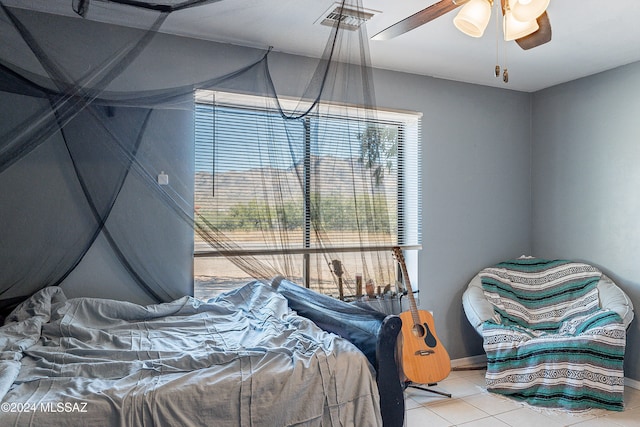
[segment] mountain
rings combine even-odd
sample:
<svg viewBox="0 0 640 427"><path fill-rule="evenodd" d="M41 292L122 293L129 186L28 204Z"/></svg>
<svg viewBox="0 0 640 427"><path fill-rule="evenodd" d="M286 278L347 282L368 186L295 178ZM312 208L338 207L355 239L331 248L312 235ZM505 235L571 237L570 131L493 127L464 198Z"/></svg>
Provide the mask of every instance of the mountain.
<svg viewBox="0 0 640 427"><path fill-rule="evenodd" d="M197 208L230 206L253 201L279 203L278 200L283 201L302 200L302 191L304 179L303 165L299 164L294 167L283 169L268 167L256 168L240 171L227 171L215 174L215 179L211 172L199 171L195 173L195 204ZM394 194L395 176L387 172L383 185L375 186L371 172L356 158L342 158L330 156L313 156L311 168L311 193L318 192L321 197L336 196L353 197L354 192L365 195L369 194L382 193L386 190Z"/></svg>

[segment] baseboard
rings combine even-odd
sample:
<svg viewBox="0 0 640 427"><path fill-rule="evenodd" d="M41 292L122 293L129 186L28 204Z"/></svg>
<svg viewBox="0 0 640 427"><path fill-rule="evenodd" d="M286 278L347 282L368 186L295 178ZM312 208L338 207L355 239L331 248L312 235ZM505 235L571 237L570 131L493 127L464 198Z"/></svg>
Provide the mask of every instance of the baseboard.
<svg viewBox="0 0 640 427"><path fill-rule="evenodd" d="M625 377L624 383L626 384L624 385L635 389L640 390L640 381L635 380L628 378Z"/></svg>
<svg viewBox="0 0 640 427"><path fill-rule="evenodd" d="M454 370L456 368L467 367L482 366L486 366L487 361L486 354L482 354L484 355L480 355L462 358L451 360L451 366Z"/></svg>

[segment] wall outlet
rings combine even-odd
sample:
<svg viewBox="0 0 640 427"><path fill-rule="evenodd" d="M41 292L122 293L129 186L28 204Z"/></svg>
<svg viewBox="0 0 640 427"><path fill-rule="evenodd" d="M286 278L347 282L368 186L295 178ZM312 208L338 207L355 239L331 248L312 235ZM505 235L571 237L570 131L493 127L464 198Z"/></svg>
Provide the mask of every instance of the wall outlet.
<svg viewBox="0 0 640 427"><path fill-rule="evenodd" d="M169 183L169 177L163 170L157 177L157 181L159 185L168 185Z"/></svg>

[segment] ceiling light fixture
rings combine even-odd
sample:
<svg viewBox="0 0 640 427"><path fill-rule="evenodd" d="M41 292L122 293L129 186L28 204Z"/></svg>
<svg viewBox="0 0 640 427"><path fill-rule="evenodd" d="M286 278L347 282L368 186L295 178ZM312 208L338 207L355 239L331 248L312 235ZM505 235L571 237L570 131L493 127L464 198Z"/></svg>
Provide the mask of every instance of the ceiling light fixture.
<svg viewBox="0 0 640 427"><path fill-rule="evenodd" d="M487 26L491 16L491 9L493 4L493 0L471 0L466 4L465 4L453 20L455 27L467 35L478 38L482 36Z"/></svg>
<svg viewBox="0 0 640 427"><path fill-rule="evenodd" d="M538 17L544 14L551 0L499 0L501 9L496 9L496 43L498 43L500 18L502 17L502 25L503 37L505 41L519 40L539 30ZM465 34L477 38L482 36L490 20L494 0L451 0L456 4L465 4L453 20L455 27ZM508 84L509 78L508 70L505 65L502 75L503 81ZM495 71L496 78L501 75L501 66L496 64ZM496 44L496 56L498 56L498 48Z"/></svg>
<svg viewBox="0 0 640 427"><path fill-rule="evenodd" d="M551 0L509 0L509 5L513 13L514 18L522 22L528 22L536 19L545 12Z"/></svg>
<svg viewBox="0 0 640 427"><path fill-rule="evenodd" d="M538 30L539 26L535 18L527 22L523 22L514 17L512 9L506 8L503 19L503 25L504 41L512 41L526 36Z"/></svg>
<svg viewBox="0 0 640 427"><path fill-rule="evenodd" d="M501 0L503 7L503 25L504 39L507 41L515 40L531 34L539 29L537 18L545 12L551 0ZM481 37L484 33L489 21L494 0L468 0L454 19L454 24L461 32L472 37Z"/></svg>

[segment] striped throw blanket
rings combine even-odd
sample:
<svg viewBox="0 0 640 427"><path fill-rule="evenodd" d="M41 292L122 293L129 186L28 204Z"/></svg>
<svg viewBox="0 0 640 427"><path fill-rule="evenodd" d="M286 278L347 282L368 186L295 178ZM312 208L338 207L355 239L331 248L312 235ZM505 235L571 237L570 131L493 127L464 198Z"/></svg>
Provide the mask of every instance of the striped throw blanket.
<svg viewBox="0 0 640 427"><path fill-rule="evenodd" d="M522 258L501 263L480 272L485 296L493 305L501 323L486 322L483 326L484 347L488 358L486 379L488 391L512 396L534 405L575 410L598 408L619 411L623 409L624 376L623 371L626 332L619 316L615 312L600 309L597 286L601 272L590 265L563 260L546 260L534 258Z"/></svg>

